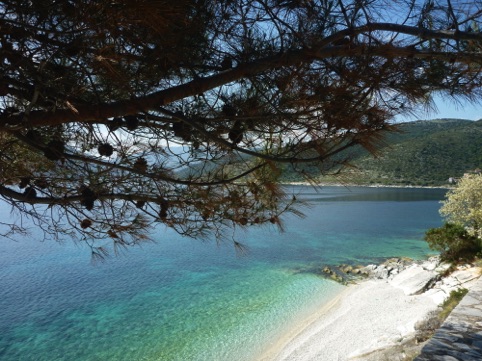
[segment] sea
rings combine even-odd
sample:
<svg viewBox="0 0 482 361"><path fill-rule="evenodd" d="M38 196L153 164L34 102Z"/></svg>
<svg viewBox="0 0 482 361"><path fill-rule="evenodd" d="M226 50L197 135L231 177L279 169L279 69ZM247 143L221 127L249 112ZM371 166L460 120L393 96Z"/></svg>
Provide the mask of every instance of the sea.
<svg viewBox="0 0 482 361"><path fill-rule="evenodd" d="M390 257L406 257L422 259L433 253L422 239L426 229L442 226L442 220L438 212L446 189L343 187L324 187L288 186L287 192L308 203L303 209L305 218L289 215L284 218L285 230L281 233L272 226L235 231L220 241L203 241L182 237L169 229L159 228L152 235L153 242L132 248L102 263L92 263L88 249L80 243L45 241L38 232L17 242L0 238L0 361L108 360L145 361L254 361L295 326L332 300L346 287L322 276L320 270L326 265L378 263ZM233 239L246 246L242 253L233 246ZM8 209L3 206L0 216L7 217Z"/></svg>

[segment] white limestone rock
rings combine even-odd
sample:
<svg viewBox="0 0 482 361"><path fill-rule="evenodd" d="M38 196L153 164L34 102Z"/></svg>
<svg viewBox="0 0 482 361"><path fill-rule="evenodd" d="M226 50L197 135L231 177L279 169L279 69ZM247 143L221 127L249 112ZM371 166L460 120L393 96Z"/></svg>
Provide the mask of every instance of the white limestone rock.
<svg viewBox="0 0 482 361"><path fill-rule="evenodd" d="M442 286L440 287L445 287L454 288L458 287L460 285L460 281L455 277L452 275L447 277L442 280Z"/></svg>
<svg viewBox="0 0 482 361"><path fill-rule="evenodd" d="M435 304L440 305L448 298L449 294L447 293L443 290L439 288L434 288L425 292L424 295L425 295L431 298Z"/></svg>
<svg viewBox="0 0 482 361"><path fill-rule="evenodd" d="M478 278L479 276L479 270L475 268L471 268L471 269L458 270L458 271L453 272L451 276L458 280L459 284L463 284Z"/></svg>
<svg viewBox="0 0 482 361"><path fill-rule="evenodd" d="M394 287L402 289L406 295L415 295L423 293L430 285L436 282L439 276L436 272L423 269L420 265L415 264L404 270L393 278L390 282Z"/></svg>
<svg viewBox="0 0 482 361"><path fill-rule="evenodd" d="M442 274L446 272L451 266L449 263L441 263L435 268L435 272Z"/></svg>

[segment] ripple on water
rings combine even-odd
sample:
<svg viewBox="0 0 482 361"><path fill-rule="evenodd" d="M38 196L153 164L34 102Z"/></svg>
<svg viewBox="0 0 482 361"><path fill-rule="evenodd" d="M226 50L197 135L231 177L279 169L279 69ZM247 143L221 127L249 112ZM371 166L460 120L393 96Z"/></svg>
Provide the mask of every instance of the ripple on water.
<svg viewBox="0 0 482 361"><path fill-rule="evenodd" d="M239 258L230 246L192 241L161 230L157 237L160 242L129 251L127 255L109 260L106 264L91 267L87 249L67 243L63 246L50 242L40 243L33 239L18 243L0 242L0 266L2 270L0 281L0 357L1 361L106 360L183 360L201 361L249 360L275 342L281 333L322 305L341 289L340 285L320 278L312 273L297 273L292 271L322 264L369 261L379 257L405 256L421 257L429 250L421 239L425 229L440 225L438 200L422 201L420 192L408 202L393 201L401 195L377 195L370 189L370 199L363 202L363 192L356 190L356 200L345 190L337 189L331 200L327 189L325 194L306 195L317 199L306 219L288 218L288 232L279 234L267 229L235 235L252 250L247 257Z"/></svg>

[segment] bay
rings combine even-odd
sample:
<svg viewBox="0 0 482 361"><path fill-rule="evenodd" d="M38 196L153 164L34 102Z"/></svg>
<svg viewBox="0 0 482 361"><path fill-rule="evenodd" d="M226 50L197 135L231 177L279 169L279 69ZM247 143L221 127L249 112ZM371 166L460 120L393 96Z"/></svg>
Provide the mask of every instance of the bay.
<svg viewBox="0 0 482 361"><path fill-rule="evenodd" d="M300 199L310 201L312 207L304 209L306 218L286 216L286 231L280 234L272 227L238 231L221 244L183 238L169 230L158 229L153 237L157 242L133 249L103 264L91 265L87 248L71 243L40 242L40 237L31 237L20 242L0 240L0 360L13 360L253 360L301 319L328 302L344 287L319 276L319 269L326 265L378 262L386 258L404 256L419 259L431 253L423 239L424 231L443 223L437 211L446 191L441 189L420 189L341 187L324 187L317 191L310 187L296 186L288 189ZM232 245L233 238L247 246L248 254L239 254Z"/></svg>

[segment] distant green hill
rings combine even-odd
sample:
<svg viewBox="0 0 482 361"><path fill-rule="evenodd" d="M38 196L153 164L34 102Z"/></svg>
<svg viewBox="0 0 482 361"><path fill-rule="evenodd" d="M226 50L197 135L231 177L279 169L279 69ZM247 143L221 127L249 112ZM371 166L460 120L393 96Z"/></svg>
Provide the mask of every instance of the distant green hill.
<svg viewBox="0 0 482 361"><path fill-rule="evenodd" d="M382 148L380 156L376 159L359 149L354 151L354 158L353 165L357 168L344 171L340 177L319 177L314 169L307 168L306 171L323 182L336 182L341 179L346 183L369 184L420 185L428 186L447 185L449 177L460 177L466 172L478 168L482 168L482 120L474 121L455 119L439 119L410 122L401 124L399 133L391 133L387 135L386 146ZM302 180L288 168L284 170L283 181L291 181Z"/></svg>
<svg viewBox="0 0 482 361"><path fill-rule="evenodd" d="M321 176L321 168L311 165L296 165L298 171L294 171L290 165L283 165L280 182L298 182L307 180L300 175L299 170L322 183L379 184L392 185L435 186L443 186L448 185L448 179L461 177L466 172L482 167L482 120L476 121L457 119L437 119L435 120L425 120L403 123L399 125L399 132L391 132L387 134L380 152L379 156L375 158L359 147L355 147L348 150L354 168L346 168L337 176ZM196 162L180 172L196 177L199 173L209 170L213 174L219 173L220 178L230 174L236 174L245 169L253 158L244 155L243 160L226 158L216 166L208 163ZM347 154L340 154L340 158L344 158ZM321 167L330 167L326 164Z"/></svg>

